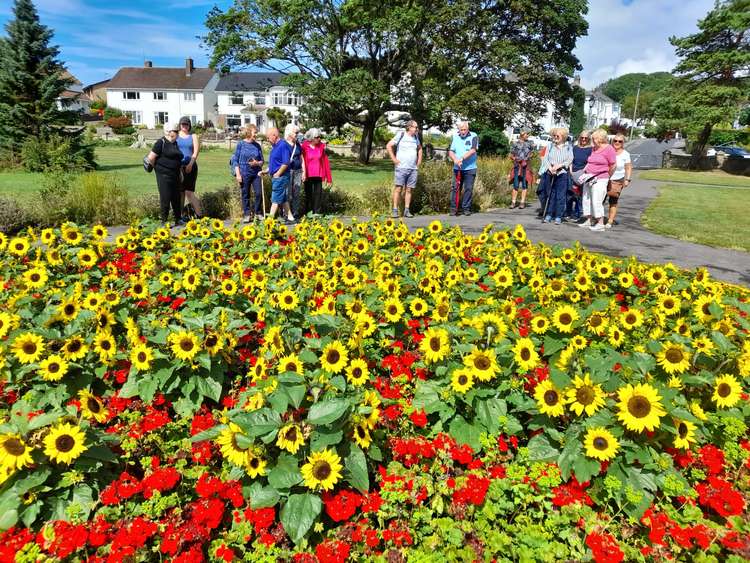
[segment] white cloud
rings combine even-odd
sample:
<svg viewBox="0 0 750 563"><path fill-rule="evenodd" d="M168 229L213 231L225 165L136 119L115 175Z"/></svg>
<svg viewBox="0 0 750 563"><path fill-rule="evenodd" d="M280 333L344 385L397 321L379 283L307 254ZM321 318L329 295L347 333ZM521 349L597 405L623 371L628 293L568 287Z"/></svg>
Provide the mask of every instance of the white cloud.
<svg viewBox="0 0 750 563"><path fill-rule="evenodd" d="M698 20L704 17L713 8L714 0L634 0L630 5L624 6L621 0L592 0L589 4L589 12L586 18L589 24L588 36L579 39L575 52L583 66L582 85L587 88L591 88L611 78L632 72L651 72L672 70L677 61L673 47L669 42L669 35L682 36L694 32Z"/></svg>

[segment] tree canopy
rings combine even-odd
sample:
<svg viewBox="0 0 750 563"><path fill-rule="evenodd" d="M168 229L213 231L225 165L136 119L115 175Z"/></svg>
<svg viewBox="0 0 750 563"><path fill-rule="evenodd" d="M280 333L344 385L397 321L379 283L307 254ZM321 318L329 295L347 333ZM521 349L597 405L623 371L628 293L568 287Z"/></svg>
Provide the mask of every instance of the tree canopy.
<svg viewBox="0 0 750 563"><path fill-rule="evenodd" d="M635 97L639 82L641 85L641 95L645 92L657 92L662 90L672 82L674 76L668 72L656 72L654 73L630 73L608 80L595 88L600 91L618 103L622 104L629 95Z"/></svg>
<svg viewBox="0 0 750 563"><path fill-rule="evenodd" d="M490 119L501 129L515 114L530 122L545 112L547 101L553 101L560 113L567 113L572 92L569 80L580 66L572 52L578 37L586 32L586 0L553 0L540 4L532 0L395 0L380 3L363 0L237 0L226 10L215 8L208 13L204 42L212 51L212 64L223 70L251 67L286 73L286 82L306 99L302 112L308 123L330 128L351 124L363 128L360 159L368 161L377 122L391 113L408 113L423 126L449 127L457 117Z"/></svg>

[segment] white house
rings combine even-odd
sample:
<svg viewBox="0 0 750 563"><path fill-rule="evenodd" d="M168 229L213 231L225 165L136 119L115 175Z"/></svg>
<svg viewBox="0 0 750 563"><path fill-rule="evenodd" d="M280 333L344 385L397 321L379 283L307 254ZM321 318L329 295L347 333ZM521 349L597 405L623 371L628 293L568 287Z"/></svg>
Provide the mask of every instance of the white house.
<svg viewBox="0 0 750 563"><path fill-rule="evenodd" d="M586 127L591 129L604 124L608 125L611 121L615 120L619 121L621 116L621 105L597 90L586 93L584 105L584 109L586 113Z"/></svg>
<svg viewBox="0 0 750 563"><path fill-rule="evenodd" d="M273 124L273 120L269 119L267 113L268 109L275 107L285 110L292 116L292 123L298 123L299 115L299 108L302 103L302 99L287 87L281 85L282 74L270 72L233 72L221 76L216 87L217 103L217 127L238 127L250 124L258 126L261 131L266 127Z"/></svg>
<svg viewBox="0 0 750 563"><path fill-rule="evenodd" d="M164 123L177 121L184 116L189 117L193 123L203 123L217 120L216 107L217 103L215 89L220 77L210 68L195 68L192 59L186 59L185 68L172 68L154 67L150 61L146 61L143 67L122 67L108 84L106 90L107 105L121 110L130 117L134 125L144 125L150 128L160 128Z"/></svg>
<svg viewBox="0 0 750 563"><path fill-rule="evenodd" d="M88 113L91 100L90 98L84 91L82 83L74 76L67 71L62 74L72 81L56 100L56 105L59 110L63 110L74 111L80 113Z"/></svg>

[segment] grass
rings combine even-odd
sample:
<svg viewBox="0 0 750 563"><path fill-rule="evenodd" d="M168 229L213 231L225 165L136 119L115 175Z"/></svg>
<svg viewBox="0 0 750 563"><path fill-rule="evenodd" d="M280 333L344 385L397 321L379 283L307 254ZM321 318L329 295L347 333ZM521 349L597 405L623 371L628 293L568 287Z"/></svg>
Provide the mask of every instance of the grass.
<svg viewBox="0 0 750 563"><path fill-rule="evenodd" d="M750 253L750 230L741 226L746 224L747 209L750 205L750 189L736 189L702 185L669 185L659 186L659 194L648 207L642 219L644 226L655 232L683 240L719 247L743 250Z"/></svg>
<svg viewBox="0 0 750 563"><path fill-rule="evenodd" d="M142 158L147 153L147 149L132 149L125 147L97 147L96 154L99 171L116 176L127 189L130 196L135 197L145 194L157 194L154 176L145 172L142 165ZM389 160L374 160L368 165L363 165L351 158L337 157L331 159L332 173L334 184L342 190L361 191L387 182L392 175L393 167ZM229 170L229 160L233 151L222 149L212 149L201 152L199 160L198 192L212 191L234 182ZM28 200L38 191L43 179L42 174L14 171L0 173L0 196L11 197L20 201Z"/></svg>
<svg viewBox="0 0 750 563"><path fill-rule="evenodd" d="M639 179L664 181L669 182L690 183L694 184L731 187L746 187L750 188L750 177L731 175L721 171L690 171L666 169L644 171L639 173Z"/></svg>

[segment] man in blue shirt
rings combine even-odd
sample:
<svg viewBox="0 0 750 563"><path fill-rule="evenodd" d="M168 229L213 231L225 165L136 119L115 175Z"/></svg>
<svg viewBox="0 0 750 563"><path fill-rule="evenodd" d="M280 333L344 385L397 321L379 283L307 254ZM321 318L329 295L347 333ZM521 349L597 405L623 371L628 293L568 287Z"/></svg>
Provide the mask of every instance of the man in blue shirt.
<svg viewBox="0 0 750 563"><path fill-rule="evenodd" d="M283 205L283 211L287 218L287 223L293 223L295 219L292 214L287 199L287 189L290 179L290 173L289 166L291 158L291 147L285 140L280 138L279 130L273 126L266 131L266 136L272 147L269 157L269 164L268 168L265 172L271 175L272 182L271 207L269 211L270 216L274 217L279 205Z"/></svg>
<svg viewBox="0 0 750 563"><path fill-rule="evenodd" d="M448 155L453 162L453 177L449 207L451 215L471 215L473 188L476 176L478 143L478 138L476 134L470 131L468 122L464 121L458 123L458 134L453 136ZM460 193L463 188L463 197L459 199Z"/></svg>

